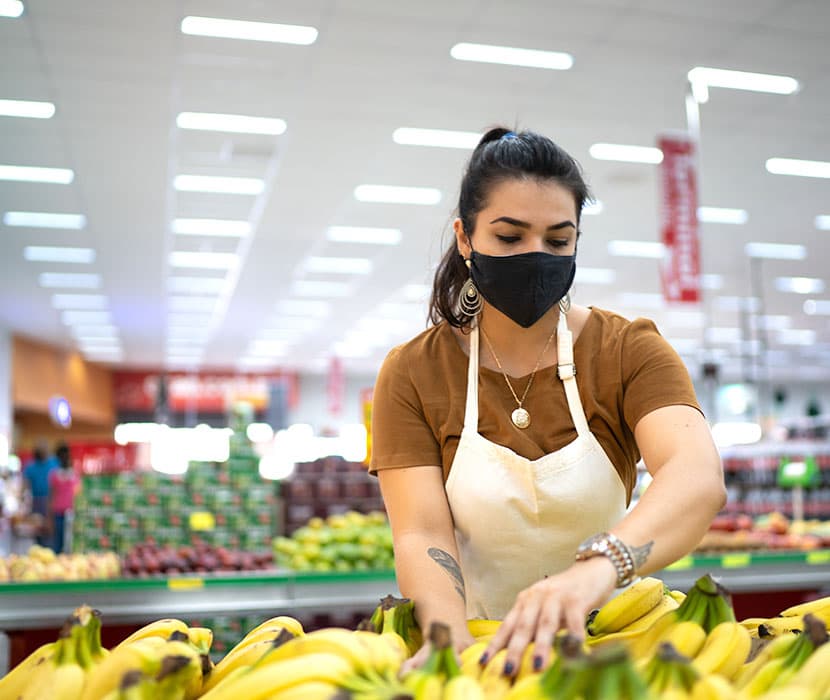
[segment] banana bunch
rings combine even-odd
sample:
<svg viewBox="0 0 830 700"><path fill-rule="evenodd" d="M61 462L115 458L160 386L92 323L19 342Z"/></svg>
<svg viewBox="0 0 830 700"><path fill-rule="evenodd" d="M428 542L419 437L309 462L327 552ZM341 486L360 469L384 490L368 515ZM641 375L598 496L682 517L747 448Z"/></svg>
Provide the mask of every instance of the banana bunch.
<svg viewBox="0 0 830 700"><path fill-rule="evenodd" d="M830 626L830 596L826 596L809 602L796 605L788 608L780 612L778 616L786 618L788 617L803 618L806 614L811 614L815 617L823 621L826 625Z"/></svg>
<svg viewBox="0 0 830 700"><path fill-rule="evenodd" d="M671 643L663 642L659 647L657 652L645 666L643 672L643 677L650 690L660 697L664 697L668 694L683 694L688 695L701 675L696 668L692 666L688 657L679 653Z"/></svg>
<svg viewBox="0 0 830 700"><path fill-rule="evenodd" d="M588 634L594 636L604 635L621 631L627 628L631 629L634 624L662 604L666 607L665 612L678 606L674 598L668 595L668 591L662 581L653 577L646 577L630 586L608 602L590 619L587 625Z"/></svg>
<svg viewBox="0 0 830 700"><path fill-rule="evenodd" d="M367 630L379 633L394 633L404 640L410 656L416 652L423 645L423 636L414 614L414 602L407 598L397 598L391 595L386 595L363 626Z"/></svg>

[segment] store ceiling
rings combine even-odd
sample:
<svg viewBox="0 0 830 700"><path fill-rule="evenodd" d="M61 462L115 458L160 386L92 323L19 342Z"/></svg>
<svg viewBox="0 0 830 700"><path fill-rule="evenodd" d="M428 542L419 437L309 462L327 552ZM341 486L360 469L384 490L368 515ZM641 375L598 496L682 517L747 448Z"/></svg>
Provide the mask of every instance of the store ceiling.
<svg viewBox="0 0 830 700"><path fill-rule="evenodd" d="M57 105L53 119L0 118L0 164L72 168L75 180L68 185L0 181L0 211L82 213L87 225L79 230L0 225L0 323L22 334L71 347L77 335L107 336L54 308L54 294L99 293L118 341L85 341L89 358L131 366L291 368L318 373L338 354L349 372L374 373L388 348L425 328L425 286L447 242L460 175L469 150L396 145L391 135L398 126L478 131L498 123L537 130L553 137L580 161L604 210L584 219L578 266L612 271L613 283L578 281L574 301L653 318L697 373L704 356L721 363L723 377L769 376L776 381L830 379L830 315L804 313L805 300L830 301L830 231L818 229L816 216L830 214L830 179L770 175L764 161L772 157L830 161L830 5L824 0L704 0L694 3L657 0L540 1L535 2L338 0L127 2L32 0L20 18L0 18L0 99L47 100ZM800 93L786 96L714 88L701 110L702 141L701 205L745 209L749 219L743 225L702 224L703 271L720 287L708 290L702 306L668 308L661 303L657 260L609 255L609 240L658 240L657 166L595 160L588 153L593 142L653 145L660 131L685 128L686 72L698 65L792 76L802 83ZM180 20L191 15L306 25L320 30L316 42L307 46L184 35ZM569 52L575 63L567 72L453 60L449 49L459 41ZM231 113L284 119L288 129L279 137L177 129L179 112ZM264 178L264 191L258 195L176 192L173 178L181 174ZM438 188L442 199L434 206L357 202L354 187L365 183ZM250 222L248 236L219 238L172 233L176 218L216 218ZM330 226L370 226L400 229L399 245L336 243L326 237ZM228 271L173 268L168 260L172 251L239 253L238 263ZM95 249L90 265L24 261L24 247L56 245ZM805 259L750 262L743 248L749 241L805 245ZM353 274L314 272L308 259L334 256L369 259L370 271ZM740 345L740 338L758 337L739 299L761 297L767 355L759 359L759 342ZM807 294L777 291L777 277L820 279L824 291ZM65 279L40 276L67 271L100 275L99 289L67 289ZM200 294L194 283L171 278L208 277ZM121 348L116 353L93 350L103 343ZM334 282L339 286L324 290L309 282ZM185 309L197 309L199 317L180 318Z"/></svg>

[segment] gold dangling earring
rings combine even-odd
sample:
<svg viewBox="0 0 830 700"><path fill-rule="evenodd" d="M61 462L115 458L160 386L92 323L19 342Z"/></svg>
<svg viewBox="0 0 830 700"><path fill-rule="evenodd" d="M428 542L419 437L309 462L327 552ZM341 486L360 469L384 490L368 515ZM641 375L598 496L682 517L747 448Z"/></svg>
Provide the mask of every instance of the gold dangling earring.
<svg viewBox="0 0 830 700"><path fill-rule="evenodd" d="M473 317L478 315L482 308L483 304L483 299L470 276L463 285L459 293L458 302L460 312L468 317ZM464 261L469 270L471 266L471 262L469 259Z"/></svg>
<svg viewBox="0 0 830 700"><path fill-rule="evenodd" d="M569 312L571 308L571 300L569 292L566 292L565 296L563 296L558 303L560 311L565 314Z"/></svg>

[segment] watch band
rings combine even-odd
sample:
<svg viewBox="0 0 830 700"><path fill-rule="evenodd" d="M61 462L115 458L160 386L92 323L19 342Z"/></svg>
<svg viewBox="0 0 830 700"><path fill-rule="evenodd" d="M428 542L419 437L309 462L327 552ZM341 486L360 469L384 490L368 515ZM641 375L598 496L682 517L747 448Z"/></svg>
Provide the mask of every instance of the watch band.
<svg viewBox="0 0 830 700"><path fill-rule="evenodd" d="M577 549L575 556L576 561L583 561L598 556L606 556L615 567L617 574L616 588L626 587L635 579L636 575L633 557L629 547L613 534L608 532L604 532L592 536L581 543Z"/></svg>

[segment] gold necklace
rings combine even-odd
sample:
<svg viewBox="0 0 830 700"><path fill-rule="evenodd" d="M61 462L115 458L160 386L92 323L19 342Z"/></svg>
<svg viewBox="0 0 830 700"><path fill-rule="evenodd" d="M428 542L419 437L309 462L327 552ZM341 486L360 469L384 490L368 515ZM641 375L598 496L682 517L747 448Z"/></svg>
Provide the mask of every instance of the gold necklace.
<svg viewBox="0 0 830 700"><path fill-rule="evenodd" d="M532 384L543 357L556 333L557 327L555 326L539 356L521 398L519 398L514 389L496 354L489 338L482 328L479 328L487 344L488 348L504 378L506 383L518 406L511 414L511 419L514 425L521 429L527 429L532 421L529 412L522 406L525 400Z"/></svg>

